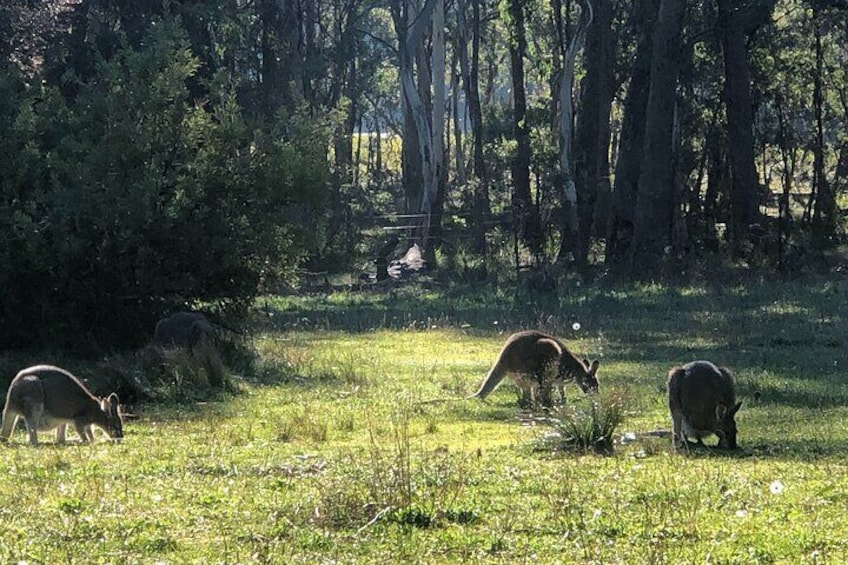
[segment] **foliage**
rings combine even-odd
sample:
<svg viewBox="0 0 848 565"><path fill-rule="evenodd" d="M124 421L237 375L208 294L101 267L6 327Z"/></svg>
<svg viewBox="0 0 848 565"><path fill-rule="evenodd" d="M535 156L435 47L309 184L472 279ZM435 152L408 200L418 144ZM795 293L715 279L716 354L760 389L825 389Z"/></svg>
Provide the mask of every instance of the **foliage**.
<svg viewBox="0 0 848 565"><path fill-rule="evenodd" d="M311 129L292 127L299 136L290 141L249 125L232 95L222 94L205 107L192 102L186 85L199 67L176 21L163 20L152 26L144 48L122 48L115 57L98 65L96 77L78 84L76 99L66 101L54 87L20 93L8 78L3 87L11 92L0 125L8 154L19 154L18 161L4 160L0 222L9 239L0 259L3 280L0 342L19 346L37 343L123 345L140 343L160 314L200 302L234 306L254 296L262 271L283 270L301 251L293 216L303 221L320 198L324 178L326 141Z"/></svg>

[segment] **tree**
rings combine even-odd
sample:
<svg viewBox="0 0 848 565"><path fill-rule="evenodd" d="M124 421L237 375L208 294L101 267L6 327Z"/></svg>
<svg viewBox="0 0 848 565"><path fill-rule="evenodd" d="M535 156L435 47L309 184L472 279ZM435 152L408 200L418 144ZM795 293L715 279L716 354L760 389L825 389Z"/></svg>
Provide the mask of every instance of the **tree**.
<svg viewBox="0 0 848 565"><path fill-rule="evenodd" d="M560 47L562 51L563 67L560 72L559 95L560 120L559 124L560 150L559 154L563 209L559 260L576 259L580 254L580 239L581 229L573 157L573 130L574 112L572 103L575 61L585 42L587 30L593 19L592 3L588 0L584 0L581 5L581 13L576 29L566 46L565 34L561 32ZM564 27L560 22L557 27L562 31ZM559 20L561 16L558 8L556 16ZM591 225L582 227L591 231Z"/></svg>
<svg viewBox="0 0 848 565"><path fill-rule="evenodd" d="M823 20L820 8L814 4L813 12L815 66L813 96L813 104L815 123L814 162L813 169L813 192L815 200L812 221L813 233L819 245L829 246L836 227L836 199L833 188L828 181L825 168L824 93L824 57L822 39L822 32Z"/></svg>
<svg viewBox="0 0 848 565"><path fill-rule="evenodd" d="M483 117L479 90L480 70L481 12L480 8L481 0L470 0L471 7L471 25L467 20L467 6L469 0L458 0L456 4L457 8L457 34L456 49L458 53L464 93L471 125L472 145L472 172L473 176L472 215L473 232L472 248L479 253L485 253L486 248L484 219L490 212L488 188L489 181L484 156ZM471 51L470 56L467 50L469 26L471 38Z"/></svg>
<svg viewBox="0 0 848 565"><path fill-rule="evenodd" d="M611 264L621 263L628 256L634 232L635 217L634 212L637 200L639 175L645 136L646 114L650 82L653 29L659 4L659 0L639 0L631 6L630 22L636 41L635 53L629 73L629 81L624 105L622 126L615 172L615 181L611 197L610 221L606 249L607 261Z"/></svg>
<svg viewBox="0 0 848 565"><path fill-rule="evenodd" d="M577 255L578 262L585 263L593 236L606 236L609 213L610 171L609 153L610 135L610 117L615 86L615 51L616 39L613 34L612 24L614 13L613 0L594 0L592 21L588 29L584 57L585 76L582 83L580 107L577 116L575 152L575 181L577 189L577 204L579 212L580 238Z"/></svg>
<svg viewBox="0 0 848 565"><path fill-rule="evenodd" d="M653 36L649 92L646 111L644 148L642 152L634 224L634 236L630 254L631 264L635 269L650 270L657 267L671 242L672 223L677 213L675 206L673 135L676 101L676 90L684 6L683 0L661 0Z"/></svg>
<svg viewBox="0 0 848 565"><path fill-rule="evenodd" d="M0 196L0 230L10 235L12 252L0 255L0 271L32 282L26 285L10 284L0 289L0 341L4 346L41 344L111 347L135 346L143 342L159 315L198 304L244 308L256 294L261 273L284 273L301 255L308 239L304 227L312 223L325 191L327 133L318 121L286 123L292 136L288 140L256 127L245 118L232 91L212 94L206 104L194 104L187 84L200 66L177 19L165 17L149 27L137 48L125 46L97 66L93 77L78 81L73 98L65 98L59 89L41 84L29 91L3 88L17 102L2 113L0 136L17 159L5 161Z"/></svg>
<svg viewBox="0 0 848 565"><path fill-rule="evenodd" d="M532 202L530 184L530 172L531 154L525 83L524 61L527 49L525 22L525 8L526 0L507 0L506 12L512 85L513 112L512 117L513 135L516 146L510 169L513 187L512 198L512 206L516 232L534 253L539 254L542 249L543 239L538 211Z"/></svg>
<svg viewBox="0 0 848 565"><path fill-rule="evenodd" d="M398 39L399 72L404 112L403 158L404 162L404 181L408 211L421 215L421 227L416 239L426 249L430 226L433 199L436 193L441 172L439 160L444 156L435 157L432 130L432 108L428 102L431 94L427 60L424 48L424 39L437 3L443 0L427 0L419 12L414 9L414 1L404 0L392 5L392 15Z"/></svg>
<svg viewBox="0 0 848 565"><path fill-rule="evenodd" d="M753 129L753 114L750 87L750 74L747 47L747 38L768 16L774 4L771 0L743 8L728 0L718 0L719 16L719 27L725 66L725 84L724 95L727 111L728 141L731 175L731 210L730 233L736 249L749 240L751 227L759 222L759 185L755 164Z"/></svg>

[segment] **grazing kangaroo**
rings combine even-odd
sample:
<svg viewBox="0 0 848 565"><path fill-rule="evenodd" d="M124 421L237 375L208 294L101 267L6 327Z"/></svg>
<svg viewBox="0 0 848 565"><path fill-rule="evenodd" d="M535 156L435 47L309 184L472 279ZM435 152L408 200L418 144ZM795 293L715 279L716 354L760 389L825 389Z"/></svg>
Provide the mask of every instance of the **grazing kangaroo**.
<svg viewBox="0 0 848 565"><path fill-rule="evenodd" d="M728 369L718 367L709 361L696 361L680 367L673 367L668 374L668 400L673 424L672 439L674 447L687 446L687 438L692 438L702 445L702 438L715 434L719 439L719 447L733 449L737 448L737 427L735 421L735 415L741 407L741 402L736 403L733 378Z"/></svg>
<svg viewBox="0 0 848 565"><path fill-rule="evenodd" d="M23 417L26 423L30 445L38 445L37 431L57 430L56 443L64 444L67 424L72 424L84 443L94 442L92 426L96 426L104 430L113 441L123 437L122 422L117 394L113 394L102 400L97 398L74 376L66 370L51 365L38 365L20 371L10 384L3 413L0 441L7 441L14 430L18 417Z"/></svg>
<svg viewBox="0 0 848 565"><path fill-rule="evenodd" d="M533 330L513 333L506 341L496 361L477 392L468 398L476 398L483 400L497 387L506 375L510 374L519 390L519 407L530 408L536 403L546 406L551 406L551 387L556 386L559 391L561 400L565 401L564 386L567 382L575 381L585 393L597 391L599 385L597 377L598 361L589 362L579 360L556 338L545 333Z"/></svg>
<svg viewBox="0 0 848 565"><path fill-rule="evenodd" d="M181 348L190 349L205 340L211 340L214 335L214 328L205 315L199 312L178 312L166 318L160 319L155 326L153 340L153 345L163 348Z"/></svg>

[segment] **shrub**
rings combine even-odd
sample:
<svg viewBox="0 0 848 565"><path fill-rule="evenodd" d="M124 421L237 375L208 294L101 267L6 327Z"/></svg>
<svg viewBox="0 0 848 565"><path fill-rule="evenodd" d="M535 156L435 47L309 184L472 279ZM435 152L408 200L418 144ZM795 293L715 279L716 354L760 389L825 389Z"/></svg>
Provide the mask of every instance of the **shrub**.
<svg viewBox="0 0 848 565"><path fill-rule="evenodd" d="M286 138L253 126L243 115L233 95L224 87L202 105L192 101L188 85L200 67L177 20L170 19L151 26L141 48L124 47L98 65L92 79L83 81L69 73L65 80L78 83L74 97L65 99L58 89L39 85L26 88L12 76L0 79L0 148L15 159L0 158L0 230L8 237L0 253L0 347L53 346L127 347L141 344L160 315L202 304L242 311L255 295L261 272L295 265L306 240L297 226L306 225L323 192L326 175L326 140L320 127L307 128L292 118Z"/></svg>
<svg viewBox="0 0 848 565"><path fill-rule="evenodd" d="M626 403L620 394L614 393L609 395L592 398L587 407L568 406L561 408L554 419L555 433L543 439L544 448L555 448L580 451L593 451L603 453L612 452L614 439L616 431L624 421Z"/></svg>

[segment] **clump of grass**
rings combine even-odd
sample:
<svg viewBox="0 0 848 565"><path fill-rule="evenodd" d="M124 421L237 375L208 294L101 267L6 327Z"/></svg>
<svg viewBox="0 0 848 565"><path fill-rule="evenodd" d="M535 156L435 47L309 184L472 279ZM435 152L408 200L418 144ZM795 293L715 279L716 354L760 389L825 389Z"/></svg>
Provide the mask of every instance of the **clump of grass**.
<svg viewBox="0 0 848 565"><path fill-rule="evenodd" d="M307 406L301 412L286 419L281 423L277 435L278 440L285 443L293 441L297 439L305 439L320 443L328 441L329 435L329 425L327 421L318 417L314 411Z"/></svg>
<svg viewBox="0 0 848 565"><path fill-rule="evenodd" d="M147 347L139 355L143 371L148 377L155 399L165 401L191 401L208 399L221 391L235 391L235 385L230 379L222 358L213 344L207 342L203 342L190 349Z"/></svg>
<svg viewBox="0 0 848 565"><path fill-rule="evenodd" d="M624 421L626 401L620 393L614 393L609 395L592 398L586 407L570 406L561 408L554 419L555 432L542 440L544 448L562 449L572 451L608 453L613 451L615 433Z"/></svg>
<svg viewBox="0 0 848 565"><path fill-rule="evenodd" d="M441 527L448 523L469 524L478 519L478 510L458 504L471 480L468 457L460 453L451 453L445 448L432 450L419 448L414 441L411 418L410 399L404 398L396 405L391 413L379 421L367 420L370 443L367 457L355 454L355 462L340 462L335 475L317 479L318 492L314 514L316 523L335 530L349 530L364 531L378 524L390 523L406 528L427 529Z"/></svg>

